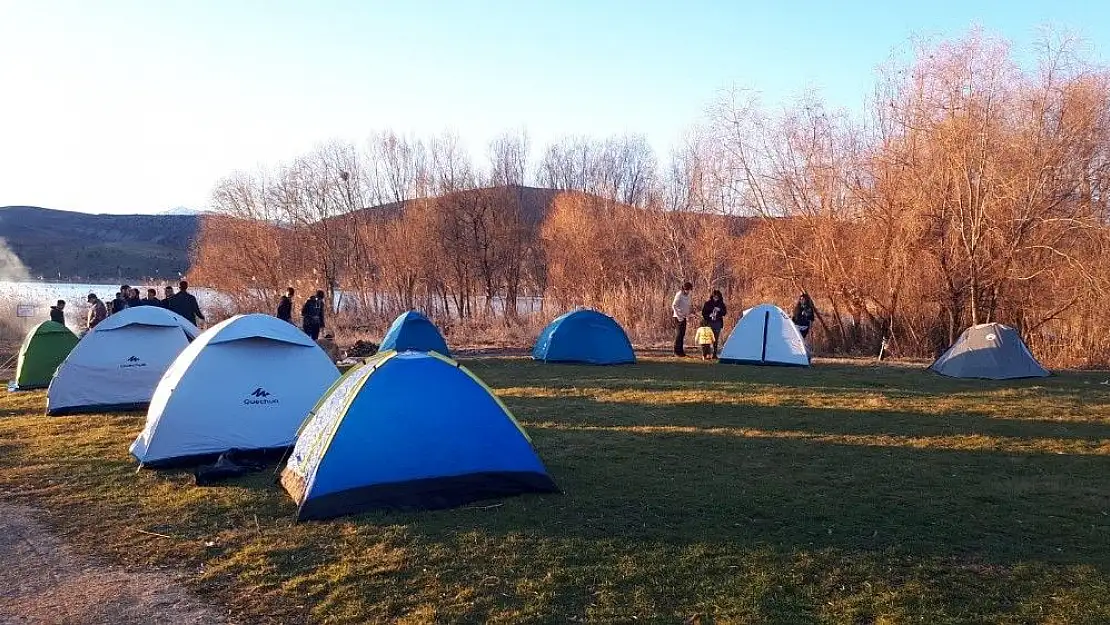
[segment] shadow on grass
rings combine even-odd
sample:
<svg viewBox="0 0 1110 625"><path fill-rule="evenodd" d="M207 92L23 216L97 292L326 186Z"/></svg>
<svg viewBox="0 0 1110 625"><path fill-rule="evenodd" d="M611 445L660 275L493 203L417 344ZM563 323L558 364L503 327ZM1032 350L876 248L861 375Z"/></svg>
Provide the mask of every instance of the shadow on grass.
<svg viewBox="0 0 1110 625"><path fill-rule="evenodd" d="M1024 439L1054 439L1064 441L1110 441L1110 425L1084 421L1022 420L1002 419L976 414L956 413L930 414L868 409L855 411L836 408L750 405L742 403L716 404L682 404L658 406L637 402L607 402L581 397L539 398L506 397L505 402L518 418L526 422L582 427L674 427L754 429L781 432L803 432L815 435L861 435L923 437L979 436Z"/></svg>
<svg viewBox="0 0 1110 625"><path fill-rule="evenodd" d="M970 555L988 562L1010 563L1028 559L1093 564L1110 571L1110 542L1103 539L1110 530L1110 490L1105 485L1110 459L1104 456L1051 455L859 446L802 440L754 439L691 433L630 433L615 430L531 429L535 443L565 495L531 499L527 506L506 505L487 529L560 536L575 535L590 539L657 540L672 543L725 543L773 546L784 550L826 548L885 550L940 556Z"/></svg>
<svg viewBox="0 0 1110 625"><path fill-rule="evenodd" d="M743 388L751 384L832 393L857 393L870 391L901 395L945 397L955 393L978 394L1010 389L1036 389L1037 394L1053 396L1074 396L1081 393L1110 401L1110 385L1102 384L1110 379L1110 373L1103 371L1079 372L1068 371L1051 377L995 381L989 380L945 378L920 368L895 368L877 365L821 364L808 368L794 368L712 364L692 359L669 361L653 360L625 366L605 367L547 364L524 359L489 358L463 361L465 365L495 387L516 386L524 379L533 384L555 388L594 387L614 390L625 389L656 391Z"/></svg>

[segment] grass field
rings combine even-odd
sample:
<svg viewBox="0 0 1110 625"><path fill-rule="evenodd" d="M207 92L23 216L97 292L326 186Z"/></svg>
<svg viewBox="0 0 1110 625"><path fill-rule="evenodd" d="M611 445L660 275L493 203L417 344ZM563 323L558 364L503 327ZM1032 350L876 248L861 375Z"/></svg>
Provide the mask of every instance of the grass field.
<svg viewBox="0 0 1110 625"><path fill-rule="evenodd" d="M143 424L141 415L43 418L43 394L0 394L0 499L39 507L75 548L124 563L177 567L204 596L227 605L241 622L414 623L679 623L697 613L708 623L1110 623L1110 389L1108 373L1067 373L1043 380L1002 383L946 380L911 368L824 363L810 370L720 366L657 360L622 368L547 366L516 359L481 359L465 363L493 387L520 419L564 494L515 498L431 513L374 513L334 522L293 524L294 505L265 473L218 488L196 488L189 472L136 472L126 449Z"/></svg>

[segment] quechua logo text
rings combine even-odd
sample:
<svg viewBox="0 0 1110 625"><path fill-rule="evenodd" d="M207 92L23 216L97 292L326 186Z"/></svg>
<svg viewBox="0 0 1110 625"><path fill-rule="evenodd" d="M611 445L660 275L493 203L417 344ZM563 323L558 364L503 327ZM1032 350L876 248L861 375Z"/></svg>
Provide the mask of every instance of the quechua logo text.
<svg viewBox="0 0 1110 625"><path fill-rule="evenodd" d="M243 403L249 405L269 405L278 404L279 400L275 398L271 398L273 394L261 387L257 387L253 392L249 393L248 397L242 401Z"/></svg>
<svg viewBox="0 0 1110 625"><path fill-rule="evenodd" d="M145 367L148 365L139 358L139 357L132 355L127 358L123 364L119 365L121 369L122 368L128 368Z"/></svg>

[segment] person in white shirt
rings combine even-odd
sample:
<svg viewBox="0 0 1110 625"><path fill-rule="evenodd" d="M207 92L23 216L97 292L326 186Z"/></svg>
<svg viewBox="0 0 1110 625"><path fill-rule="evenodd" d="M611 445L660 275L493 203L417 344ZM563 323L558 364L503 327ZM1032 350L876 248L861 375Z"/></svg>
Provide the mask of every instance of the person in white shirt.
<svg viewBox="0 0 1110 625"><path fill-rule="evenodd" d="M674 349L674 355L681 357L685 357L685 338L687 327L687 322L692 310L690 295L694 286L689 282L685 282L680 290L675 296L672 302L672 314L676 330Z"/></svg>

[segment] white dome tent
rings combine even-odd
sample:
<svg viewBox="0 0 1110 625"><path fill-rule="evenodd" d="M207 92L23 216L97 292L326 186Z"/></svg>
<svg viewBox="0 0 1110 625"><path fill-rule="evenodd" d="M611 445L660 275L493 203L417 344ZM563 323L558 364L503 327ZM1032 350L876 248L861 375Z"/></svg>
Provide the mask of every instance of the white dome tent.
<svg viewBox="0 0 1110 625"><path fill-rule="evenodd" d="M742 318L732 332L720 353L720 363L796 366L810 366L810 356L803 338L794 323L782 309L770 304L763 304L744 311Z"/></svg>
<svg viewBox="0 0 1110 625"><path fill-rule="evenodd" d="M144 465L177 463L230 450L262 450L292 446L299 427L317 401L339 377L339 371L325 352L309 337L293 325L263 313L234 316L207 330L181 353L160 381L151 402L145 427L131 447L131 453Z"/></svg>
<svg viewBox="0 0 1110 625"><path fill-rule="evenodd" d="M47 391L47 415L136 410L141 409L149 403L159 380L176 357L199 333L198 328L182 317L168 310L152 306L141 306L126 309L107 318L82 338L58 369Z"/></svg>

